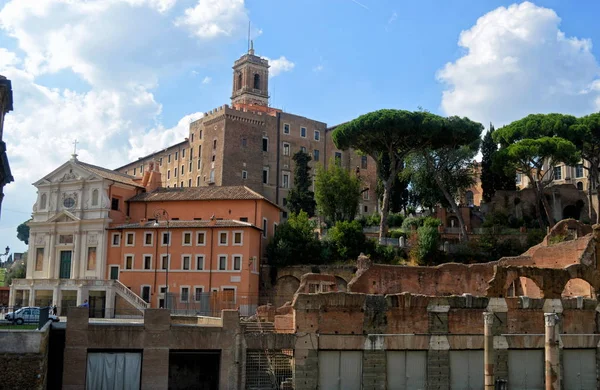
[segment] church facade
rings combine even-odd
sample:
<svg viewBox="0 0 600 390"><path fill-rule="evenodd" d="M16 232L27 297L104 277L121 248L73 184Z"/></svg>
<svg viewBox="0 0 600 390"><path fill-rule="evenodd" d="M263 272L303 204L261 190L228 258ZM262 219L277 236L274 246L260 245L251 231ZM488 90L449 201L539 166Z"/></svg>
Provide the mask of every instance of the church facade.
<svg viewBox="0 0 600 390"><path fill-rule="evenodd" d="M38 306L55 305L61 309L64 316L68 307L82 304L87 298L93 311L99 316L103 316L105 311L112 311L116 293L124 295L126 300L132 300L124 287L118 281L106 280L106 264L107 230L110 223L124 223L127 217L125 201L143 191L144 187L132 177L110 170L81 162L73 155L72 159L34 183L38 193L37 200L33 207L32 219L29 223L30 233L26 279L12 280L9 306Z"/></svg>
<svg viewBox="0 0 600 390"><path fill-rule="evenodd" d="M286 198L294 182L294 163L291 157L301 149L311 155L313 171L318 164L326 167L332 160L363 178L363 190L359 214L365 215L377 212L376 181L376 168L374 160L350 150L343 151L336 148L331 137L334 127L328 127L326 123L270 107L268 83L269 65L267 60L256 55L251 49L234 63L233 70L231 104L221 106L205 113L204 117L191 123L188 137L183 141L116 169L125 174L141 177L144 167L153 161L157 162L161 173L164 187L232 186L241 185L251 188L286 210Z"/></svg>

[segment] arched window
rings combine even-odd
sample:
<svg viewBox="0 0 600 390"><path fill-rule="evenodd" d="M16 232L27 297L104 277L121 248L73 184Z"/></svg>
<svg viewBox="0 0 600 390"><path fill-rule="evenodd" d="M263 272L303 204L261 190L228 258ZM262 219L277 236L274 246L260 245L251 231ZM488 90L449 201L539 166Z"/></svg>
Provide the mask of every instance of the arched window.
<svg viewBox="0 0 600 390"><path fill-rule="evenodd" d="M42 194L40 202L40 209L42 210L46 209L47 201L47 196L46 194Z"/></svg>
<svg viewBox="0 0 600 390"><path fill-rule="evenodd" d="M242 73L238 73L238 80L237 85L238 83L238 89L242 89Z"/></svg>
<svg viewBox="0 0 600 390"><path fill-rule="evenodd" d="M97 206L98 204L98 200L99 194L98 189L94 189L92 192L92 206Z"/></svg>
<svg viewBox="0 0 600 390"><path fill-rule="evenodd" d="M259 74L255 74L254 77L254 89L260 89L260 76Z"/></svg>
<svg viewBox="0 0 600 390"><path fill-rule="evenodd" d="M465 195L465 199L467 204L467 206L472 206L474 203L474 195L472 191L467 191Z"/></svg>
<svg viewBox="0 0 600 390"><path fill-rule="evenodd" d="M577 188L578 190L582 190L584 189L583 187L583 183L581 182L577 182Z"/></svg>

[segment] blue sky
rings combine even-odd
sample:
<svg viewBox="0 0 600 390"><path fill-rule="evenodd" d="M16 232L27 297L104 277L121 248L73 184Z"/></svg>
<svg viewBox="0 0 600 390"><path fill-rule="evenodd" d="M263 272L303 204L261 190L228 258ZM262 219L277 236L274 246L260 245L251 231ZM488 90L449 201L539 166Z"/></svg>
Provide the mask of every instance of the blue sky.
<svg viewBox="0 0 600 390"><path fill-rule="evenodd" d="M112 168L184 138L190 120L200 117L201 113L229 102L233 61L246 51L248 19L252 21L252 35L257 54L272 59L271 105L333 125L378 108L426 109L444 115L465 115L486 124L502 125L532 112L565 112L581 115L600 110L600 31L597 27L600 2L590 0L573 2L556 0L527 3L475 0L470 1L314 0L94 0L76 3L59 0L0 0L0 73L12 79L16 109L6 118L5 139L16 182L7 187L0 224L0 245L25 250L15 237L15 227L29 216L35 197L34 182L69 158L75 137L80 141L80 159Z"/></svg>

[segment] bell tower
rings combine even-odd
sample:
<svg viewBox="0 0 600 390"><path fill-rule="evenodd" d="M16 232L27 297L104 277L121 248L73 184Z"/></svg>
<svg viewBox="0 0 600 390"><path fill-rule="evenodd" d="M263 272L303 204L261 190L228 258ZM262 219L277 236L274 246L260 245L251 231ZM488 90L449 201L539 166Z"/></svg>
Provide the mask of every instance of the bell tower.
<svg viewBox="0 0 600 390"><path fill-rule="evenodd" d="M235 61L233 68L233 90L231 98L232 105L239 104L267 106L269 97L268 90L268 71L269 65L267 60L259 57L254 54L253 43L252 41L248 52Z"/></svg>

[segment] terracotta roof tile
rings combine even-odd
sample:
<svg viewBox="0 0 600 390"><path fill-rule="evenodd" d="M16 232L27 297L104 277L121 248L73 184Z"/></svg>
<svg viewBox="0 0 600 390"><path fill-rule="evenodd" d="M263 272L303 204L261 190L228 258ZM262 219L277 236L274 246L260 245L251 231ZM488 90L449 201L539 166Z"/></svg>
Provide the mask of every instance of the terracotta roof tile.
<svg viewBox="0 0 600 390"><path fill-rule="evenodd" d="M203 186L201 187L189 187L167 188L160 188L152 192L139 194L128 200L131 202L173 201L206 200L266 200L265 197L245 186Z"/></svg>
<svg viewBox="0 0 600 390"><path fill-rule="evenodd" d="M218 220L214 221L209 220L169 220L169 228L225 228L230 227L245 228L249 227L261 230L253 224L236 220ZM155 221L151 220L143 223L132 223L119 225L108 228L111 229L138 229L159 228L163 229L166 228L166 221L159 221L158 226L155 226ZM210 225L213 221L214 225Z"/></svg>
<svg viewBox="0 0 600 390"><path fill-rule="evenodd" d="M104 168L79 161L76 161L76 164L91 173L110 180L124 184L126 184L142 188L144 188L139 182L135 181L133 176L128 175Z"/></svg>

